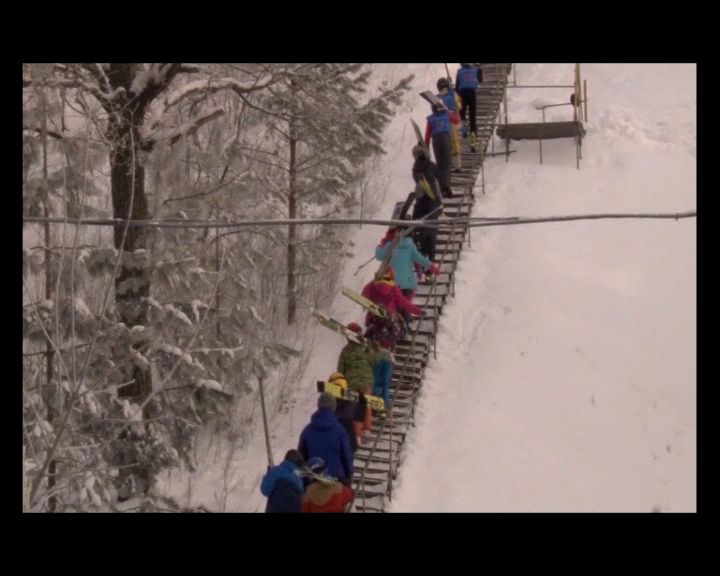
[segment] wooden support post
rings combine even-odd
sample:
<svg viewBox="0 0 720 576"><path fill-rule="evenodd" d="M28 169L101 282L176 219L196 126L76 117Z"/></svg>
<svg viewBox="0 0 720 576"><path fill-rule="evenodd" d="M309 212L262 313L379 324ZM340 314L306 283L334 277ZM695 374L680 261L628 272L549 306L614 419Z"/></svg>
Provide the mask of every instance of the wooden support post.
<svg viewBox="0 0 720 576"><path fill-rule="evenodd" d="M580 105L582 98L581 90L580 73L580 64L577 62L575 70L575 106L577 110L577 119L582 122L583 119L582 114L582 109Z"/></svg>
<svg viewBox="0 0 720 576"><path fill-rule="evenodd" d="M579 171L580 165L579 146L579 144L578 143L576 146L576 166Z"/></svg>
<svg viewBox="0 0 720 576"><path fill-rule="evenodd" d="M505 127L505 131L506 139L505 137L506 149L506 164L509 160L509 143L510 139L509 138L508 126L507 103L507 86L504 82L504 113Z"/></svg>
<svg viewBox="0 0 720 576"><path fill-rule="evenodd" d="M586 116L583 109L582 87L581 72L581 68L579 63L578 65L578 106L580 111L580 115L583 122L587 121L586 120Z"/></svg>
<svg viewBox="0 0 720 576"><path fill-rule="evenodd" d="M576 137L576 164L578 171L580 167L580 141L581 135L580 137L579 126L578 129L578 133Z"/></svg>

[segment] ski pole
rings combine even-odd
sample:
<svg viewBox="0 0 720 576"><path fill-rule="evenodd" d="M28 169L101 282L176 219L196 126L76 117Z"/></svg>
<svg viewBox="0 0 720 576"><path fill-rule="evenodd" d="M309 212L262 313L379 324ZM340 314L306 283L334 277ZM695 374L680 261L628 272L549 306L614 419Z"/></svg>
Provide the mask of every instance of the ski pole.
<svg viewBox="0 0 720 576"><path fill-rule="evenodd" d="M370 263L375 259L374 256L367 261L363 264L358 267L355 272L354 275L355 277L359 272L359 271Z"/></svg>

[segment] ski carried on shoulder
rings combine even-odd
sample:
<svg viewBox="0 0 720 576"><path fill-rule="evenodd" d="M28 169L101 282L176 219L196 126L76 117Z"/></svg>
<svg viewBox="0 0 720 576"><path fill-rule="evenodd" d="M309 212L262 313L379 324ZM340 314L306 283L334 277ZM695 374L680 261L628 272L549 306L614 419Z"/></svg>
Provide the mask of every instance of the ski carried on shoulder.
<svg viewBox="0 0 720 576"><path fill-rule="evenodd" d="M447 110L447 108L442 100L436 96L433 92L429 91L422 91L419 95L430 103L433 107L441 107Z"/></svg>
<svg viewBox="0 0 720 576"><path fill-rule="evenodd" d="M349 340L373 351L377 351L390 360L395 362L394 355L390 351L377 346L372 341L353 331L337 320L315 310L311 313L318 321L322 325L345 337Z"/></svg>
<svg viewBox="0 0 720 576"><path fill-rule="evenodd" d="M338 385L328 382L318 380L316 383L318 393L327 392L339 399L354 402L360 402L360 394L358 391L346 389ZM364 397L371 409L380 414L385 414L386 410L383 398L376 396L364 394Z"/></svg>
<svg viewBox="0 0 720 576"><path fill-rule="evenodd" d="M320 473L316 472L312 470L306 466L302 466L295 469L294 474L301 478L310 478L318 481L324 484L329 485L333 485L340 481L335 477Z"/></svg>
<svg viewBox="0 0 720 576"><path fill-rule="evenodd" d="M384 318L387 316L387 312L385 308L356 292L347 288L342 288L342 294L359 304L371 314L379 318Z"/></svg>
<svg viewBox="0 0 720 576"><path fill-rule="evenodd" d="M423 137L420 129L416 122L411 118L412 127L413 126L417 141L418 145L423 149L426 158L430 159L430 153L428 148Z"/></svg>
<svg viewBox="0 0 720 576"><path fill-rule="evenodd" d="M412 204L415 197L415 191L411 191L405 201L397 202L394 207L391 217L391 220L402 220L406 219L408 211Z"/></svg>

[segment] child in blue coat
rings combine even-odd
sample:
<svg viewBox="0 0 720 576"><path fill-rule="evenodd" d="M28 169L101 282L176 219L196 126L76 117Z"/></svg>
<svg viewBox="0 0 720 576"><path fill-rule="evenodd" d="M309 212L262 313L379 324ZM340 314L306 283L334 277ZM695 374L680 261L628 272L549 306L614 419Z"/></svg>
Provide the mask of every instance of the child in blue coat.
<svg viewBox="0 0 720 576"><path fill-rule="evenodd" d="M295 472L303 463L303 458L297 450L289 450L286 454L284 460L279 465L269 468L261 483L261 493L268 498L265 513L301 513L304 490L303 480Z"/></svg>

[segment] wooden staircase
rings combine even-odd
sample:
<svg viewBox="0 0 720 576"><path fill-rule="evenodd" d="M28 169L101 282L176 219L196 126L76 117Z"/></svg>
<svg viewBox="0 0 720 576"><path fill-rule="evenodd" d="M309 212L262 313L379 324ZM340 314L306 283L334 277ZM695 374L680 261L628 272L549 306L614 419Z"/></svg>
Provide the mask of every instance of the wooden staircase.
<svg viewBox="0 0 720 576"><path fill-rule="evenodd" d="M390 392L392 407L387 418L381 419L376 416L370 437L360 445L355 455L353 485L355 495L352 510L358 512L384 512L386 503L392 498L392 481L396 478L407 433L413 424L415 403L421 386L425 369L434 350L437 325L448 297L454 295L454 281L455 271L467 237L467 228L438 231L436 261L441 266L441 273L419 285L413 302L424 310L424 318L412 321L406 339L398 344L395 351L396 362L393 366ZM475 153L470 150L469 139L461 140L461 170L450 174L453 198L444 200L444 214L452 218L469 216L474 202L474 188L481 172L488 144L491 141L511 64L482 64L483 80L477 91L477 145Z"/></svg>

